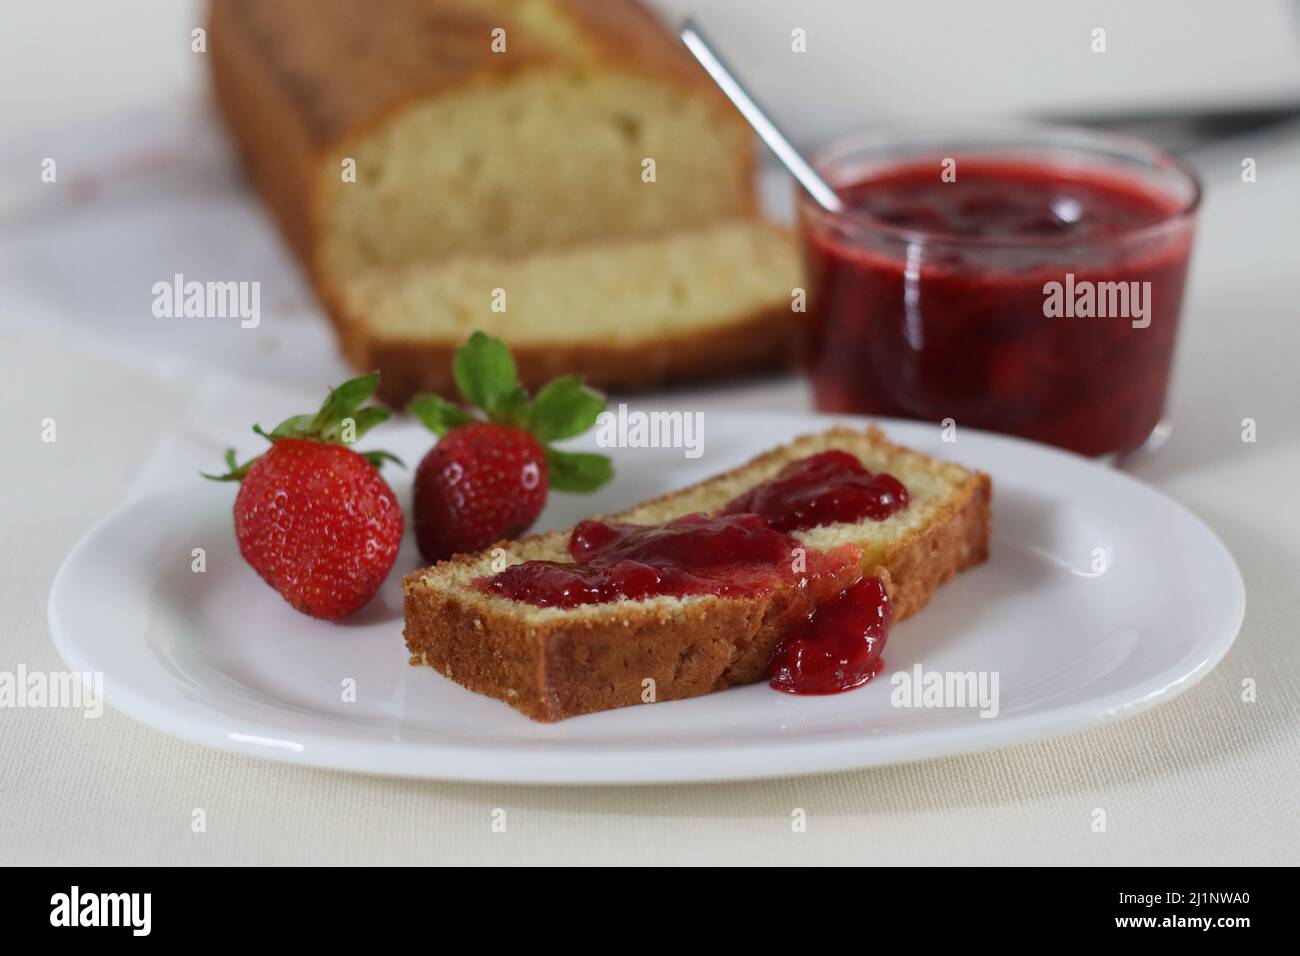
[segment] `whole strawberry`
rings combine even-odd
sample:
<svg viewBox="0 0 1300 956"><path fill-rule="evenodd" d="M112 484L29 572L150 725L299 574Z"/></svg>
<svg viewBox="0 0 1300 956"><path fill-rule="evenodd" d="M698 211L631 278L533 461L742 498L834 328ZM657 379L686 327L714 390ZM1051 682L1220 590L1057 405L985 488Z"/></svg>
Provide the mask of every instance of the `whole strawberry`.
<svg viewBox="0 0 1300 956"><path fill-rule="evenodd" d="M477 551L503 538L515 537L531 527L545 506L548 487L544 448L531 434L521 429L484 422L461 425L448 433L425 455L415 474L413 505L416 540L423 555L433 561L460 551Z"/></svg>
<svg viewBox="0 0 1300 956"><path fill-rule="evenodd" d="M268 451L242 465L236 465L233 448L226 455L229 473L209 478L242 482L234 506L234 524L241 555L258 574L300 612L322 619L337 620L357 611L376 594L396 560L403 532L403 517L395 496L376 466L393 457L382 452L358 453L348 446L389 415L384 409L359 407L375 392L377 373L351 380L332 390L318 414L293 416L268 434L255 425L253 430L272 442Z"/></svg>
<svg viewBox="0 0 1300 956"><path fill-rule="evenodd" d="M549 489L568 491L593 491L612 477L612 463L603 455L559 451L547 443L582 434L593 426L606 405L602 395L584 386L577 376L564 376L545 385L532 400L519 384L514 360L504 343L477 331L455 355L453 369L461 396L484 411L486 422L463 408L432 394L414 399L409 410L441 438L420 463L415 476L413 505L416 539L422 555L431 562L482 549L502 539L517 537L534 524L544 507Z"/></svg>

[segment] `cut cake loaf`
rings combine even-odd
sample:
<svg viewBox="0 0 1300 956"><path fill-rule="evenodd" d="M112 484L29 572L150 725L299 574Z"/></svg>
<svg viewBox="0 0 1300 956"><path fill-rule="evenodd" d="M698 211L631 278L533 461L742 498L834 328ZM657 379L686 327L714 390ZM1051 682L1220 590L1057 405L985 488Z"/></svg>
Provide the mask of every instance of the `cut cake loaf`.
<svg viewBox="0 0 1300 956"><path fill-rule="evenodd" d="M656 701L691 697L763 679L775 644L790 623L809 609L785 588L759 598L726 598L713 595L622 600L573 608L539 607L478 591L470 583L493 572L492 548L478 555L461 555L405 578L405 639L414 664L426 664L473 691L499 698L534 719L548 721L642 702L643 679L654 679ZM692 512L715 513L741 492L774 476L785 464L833 448L853 453L869 471L891 473L909 489L910 505L883 521L829 525L792 533L801 544L821 552L847 543L862 548L862 572L881 576L889 592L896 622L922 609L942 582L988 558L991 486L990 477L892 444L875 427L863 432L839 428L802 438L732 471L609 517L624 522L655 525ZM508 564L529 560L568 561L568 532L556 532L501 544Z"/></svg>
<svg viewBox="0 0 1300 956"><path fill-rule="evenodd" d="M366 268L478 253L525 253L580 241L664 233L754 212L752 137L746 125L665 28L633 0L212 0L209 45L218 103L263 195L301 259L316 279L330 281ZM655 182L642 181L643 159L655 160ZM355 182L345 177L344 160L355 162Z"/></svg>
<svg viewBox="0 0 1300 956"><path fill-rule="evenodd" d="M557 372L581 372L594 387L647 386L670 380L726 374L789 362L798 325L789 303L802 274L791 237L755 220L754 141L747 125L662 23L634 0L212 0L209 49L218 104L258 188L309 275L336 328L344 355L358 371L380 370L383 400L400 405L418 391L451 392L447 353L477 328L494 330L520 355L523 384L534 387ZM497 288L506 292L508 312L488 314Z"/></svg>

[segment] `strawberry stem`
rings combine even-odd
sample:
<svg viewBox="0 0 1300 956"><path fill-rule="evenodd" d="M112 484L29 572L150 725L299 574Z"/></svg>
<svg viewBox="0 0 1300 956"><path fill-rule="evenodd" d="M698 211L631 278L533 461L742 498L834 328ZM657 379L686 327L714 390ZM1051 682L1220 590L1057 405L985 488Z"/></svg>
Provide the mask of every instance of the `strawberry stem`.
<svg viewBox="0 0 1300 956"><path fill-rule="evenodd" d="M349 380L330 390L319 411L313 414L294 415L284 420L269 433L258 424L252 426L253 432L271 443L287 438L291 438L351 446L370 430L390 417L390 412L376 406L362 407L373 395L379 384L379 372L374 372ZM259 455L241 465L237 463L234 449L228 449L224 457L228 470L223 476L200 473L205 478L218 481L241 481ZM406 467L395 455L384 451L372 451L361 453L376 469L389 460Z"/></svg>

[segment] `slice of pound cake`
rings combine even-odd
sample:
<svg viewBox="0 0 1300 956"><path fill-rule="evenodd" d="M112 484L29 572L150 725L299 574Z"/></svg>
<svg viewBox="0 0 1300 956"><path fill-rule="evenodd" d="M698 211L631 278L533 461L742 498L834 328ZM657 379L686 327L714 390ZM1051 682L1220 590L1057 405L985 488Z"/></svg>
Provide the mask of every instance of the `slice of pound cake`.
<svg viewBox="0 0 1300 956"><path fill-rule="evenodd" d="M217 102L253 181L303 265L336 328L343 352L357 370L382 372L382 399L400 405L419 390L450 393L446 352L474 329L493 329L518 353L525 386L564 372L583 372L594 387L639 386L748 371L789 361L799 324L790 312L791 296L805 285L792 238L757 219L754 139L748 126L666 26L634 0L211 0L210 57Z"/></svg>
<svg viewBox="0 0 1300 956"><path fill-rule="evenodd" d="M797 328L790 311L790 291L801 282L798 256L783 229L747 219L667 236L546 252L531 257L467 256L421 266L364 273L344 283L335 308L343 351L355 369L382 369L381 398L397 405L422 392L453 393L451 356L473 331L479 330L506 340L517 360L521 384L534 389L562 374L579 374L593 386L634 388L668 380L718 376L772 364L788 357ZM488 292L499 288L498 300Z"/></svg>
<svg viewBox="0 0 1300 956"><path fill-rule="evenodd" d="M547 721L639 703L686 698L768 678L781 691L823 693L856 687L874 675L890 623L922 609L942 582L988 558L991 487L989 476L894 445L875 427L862 432L838 428L799 439L732 471L609 517L586 520L570 531L529 537L415 572L405 579L405 639L414 663L428 665L473 691L499 698L532 718Z"/></svg>

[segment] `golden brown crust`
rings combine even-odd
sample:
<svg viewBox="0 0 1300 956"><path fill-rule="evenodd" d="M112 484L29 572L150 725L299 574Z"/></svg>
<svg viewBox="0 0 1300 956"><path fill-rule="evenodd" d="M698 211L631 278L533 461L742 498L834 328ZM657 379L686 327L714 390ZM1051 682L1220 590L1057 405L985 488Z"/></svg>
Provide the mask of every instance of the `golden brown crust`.
<svg viewBox="0 0 1300 956"><path fill-rule="evenodd" d="M645 613L610 612L601 615L533 626L505 609L457 601L453 593L428 590L416 574L405 579L406 639L413 663L427 664L468 689L500 699L535 720L550 722L573 716L638 704L689 698L763 680L775 645L791 624L812 609L806 595L794 589L779 590L761 599L713 599ZM889 586L889 572L874 569Z"/></svg>
<svg viewBox="0 0 1300 956"><path fill-rule="evenodd" d="M773 648L788 624L809 611L808 603L793 591L778 592L758 600L716 599L649 613L632 613L621 619L619 612L535 626L502 608L457 601L453 593L429 591L416 574L405 580L406 640L414 662L425 663L470 690L500 699L536 720L547 721L640 703L687 698L762 679Z"/></svg>
<svg viewBox="0 0 1300 956"><path fill-rule="evenodd" d="M787 366L799 330L788 308L781 306L745 317L726 325L663 336L647 342L590 341L541 346L511 345L523 385L534 390L559 375L572 374L582 375L588 384L603 389L640 389L676 381L725 376ZM461 343L418 341L376 341L367 336L361 324L340 317L337 307L329 308L345 359L358 371L381 371L380 399L395 407L403 407L416 394L432 392L455 397L455 386L451 376L452 356Z"/></svg>
<svg viewBox="0 0 1300 956"><path fill-rule="evenodd" d="M238 0L212 0L212 50L229 40L246 48L260 64L258 91L280 93L283 119L300 128L322 153L382 120L415 99L479 82L497 82L523 70L569 64L587 69L605 67L669 82L722 105L727 101L659 20L635 0L555 0L554 11L567 17L579 48L552 45L531 33L506 0L476 4L469 0ZM492 30L505 29L509 55L492 52ZM242 99L239 105L257 107L256 100Z"/></svg>
<svg viewBox="0 0 1300 956"><path fill-rule="evenodd" d="M473 691L498 698L536 720L548 721L645 702L646 678L653 679L654 701L682 699L764 679L773 647L789 623L808 611L806 598L787 588L759 600L706 598L652 607L618 604L599 606L582 615L560 615L541 620L520 614L510 602L479 600L461 590L429 588L426 569L405 577L406 641L414 663L425 663ZM886 582L896 622L910 616L927 604L937 587L959 572L987 560L991 521L991 479L981 472L968 472L958 491L925 526L904 537L880 565L862 568ZM731 471L609 517L618 520L785 455L784 449L777 449ZM874 426L867 433L871 440L900 454L916 454L889 443ZM565 535L562 531L525 538L515 546L552 541ZM460 555L435 567L474 564L480 555ZM827 433L862 438L861 433L839 427Z"/></svg>
<svg viewBox="0 0 1300 956"><path fill-rule="evenodd" d="M252 180L300 261L310 269L313 243L310 189L315 178L316 145L298 111L287 85L273 77L274 67L263 54L245 21L247 5L233 0L213 0L208 27L208 45L216 102L247 166Z"/></svg>
<svg viewBox="0 0 1300 956"><path fill-rule="evenodd" d="M987 561L991 531L991 479L986 473L975 472L960 496L926 527L908 536L894 549L884 563L894 583L890 594L896 621L905 619L926 607L938 587L964 570Z"/></svg>

